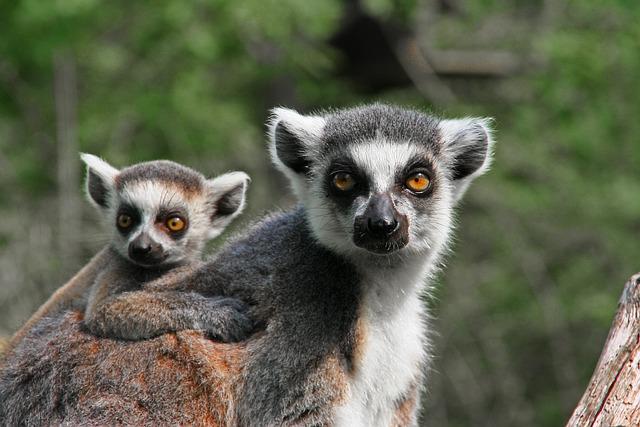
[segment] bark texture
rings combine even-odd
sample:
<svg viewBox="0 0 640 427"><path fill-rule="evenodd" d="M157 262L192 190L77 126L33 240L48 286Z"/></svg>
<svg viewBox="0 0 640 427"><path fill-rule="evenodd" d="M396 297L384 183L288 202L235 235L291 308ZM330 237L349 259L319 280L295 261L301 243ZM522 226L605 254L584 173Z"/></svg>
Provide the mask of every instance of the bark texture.
<svg viewBox="0 0 640 427"><path fill-rule="evenodd" d="M640 426L640 272L631 278L626 284L611 328L603 350L589 385L569 421L567 426Z"/></svg>

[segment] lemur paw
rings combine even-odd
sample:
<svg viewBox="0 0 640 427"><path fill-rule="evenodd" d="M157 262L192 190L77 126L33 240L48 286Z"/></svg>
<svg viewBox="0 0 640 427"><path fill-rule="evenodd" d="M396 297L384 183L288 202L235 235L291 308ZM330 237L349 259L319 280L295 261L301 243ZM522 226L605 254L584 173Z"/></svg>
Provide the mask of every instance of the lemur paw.
<svg viewBox="0 0 640 427"><path fill-rule="evenodd" d="M249 306L240 300L232 298L220 298L211 301L204 327L205 331L210 338L217 341L228 342L237 342L246 339L251 333L254 327L254 323L249 313Z"/></svg>

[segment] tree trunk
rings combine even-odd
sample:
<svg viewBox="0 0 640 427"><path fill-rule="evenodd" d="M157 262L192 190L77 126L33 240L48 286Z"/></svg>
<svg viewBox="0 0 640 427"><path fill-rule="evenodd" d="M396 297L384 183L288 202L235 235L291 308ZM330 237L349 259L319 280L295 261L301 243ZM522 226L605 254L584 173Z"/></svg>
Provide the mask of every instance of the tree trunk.
<svg viewBox="0 0 640 427"><path fill-rule="evenodd" d="M76 131L77 127L77 88L75 59L70 52L58 52L53 56L54 79L54 88L57 140L57 173L58 195L58 236L61 271L64 277L76 267L78 256L78 236L81 229L80 218L81 205L79 199L79 157Z"/></svg>
<svg viewBox="0 0 640 427"><path fill-rule="evenodd" d="M572 426L640 426L640 273L632 277L626 284L618 306L617 312L603 350L589 385L567 425Z"/></svg>

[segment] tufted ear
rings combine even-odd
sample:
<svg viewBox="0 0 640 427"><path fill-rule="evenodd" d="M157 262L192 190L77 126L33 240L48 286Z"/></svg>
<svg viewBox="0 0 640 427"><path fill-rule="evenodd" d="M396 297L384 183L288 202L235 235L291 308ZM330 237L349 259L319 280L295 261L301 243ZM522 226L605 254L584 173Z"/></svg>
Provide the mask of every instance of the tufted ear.
<svg viewBox="0 0 640 427"><path fill-rule="evenodd" d="M313 150L321 138L325 124L325 118L311 115L307 116L302 115L291 109L275 108L272 112L268 131L272 160L279 169L289 176L290 174L301 175L306 173L313 157Z"/></svg>
<svg viewBox="0 0 640 427"><path fill-rule="evenodd" d="M457 201L463 196L470 183L476 178L487 171L491 163L493 142L492 133L492 118L465 118L464 119L442 120L439 125L440 132L444 148L444 153L448 160L454 185L454 196Z"/></svg>
<svg viewBox="0 0 640 427"><path fill-rule="evenodd" d="M107 209L110 195L115 186L115 179L119 172L117 169L98 157L90 154L81 153L80 157L87 167L86 188L86 192L91 203L100 209Z"/></svg>
<svg viewBox="0 0 640 427"><path fill-rule="evenodd" d="M250 177L244 172L230 172L206 181L206 185L208 193L208 201L211 208L210 218L211 224L208 234L208 238L213 238L219 235L231 222L235 218L241 213L245 206L246 192L248 185L250 181Z"/></svg>

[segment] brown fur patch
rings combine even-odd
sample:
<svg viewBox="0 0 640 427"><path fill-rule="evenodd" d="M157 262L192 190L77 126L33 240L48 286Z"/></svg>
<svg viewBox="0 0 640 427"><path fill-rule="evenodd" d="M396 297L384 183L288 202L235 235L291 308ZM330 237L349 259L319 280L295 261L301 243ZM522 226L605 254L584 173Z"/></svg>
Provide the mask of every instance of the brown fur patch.
<svg viewBox="0 0 640 427"><path fill-rule="evenodd" d="M318 372L319 381L329 383L336 393L332 406L338 406L346 403L348 395L347 391L348 389L348 381L340 358L336 353L326 358L324 364Z"/></svg>
<svg viewBox="0 0 640 427"><path fill-rule="evenodd" d="M245 343L225 344L203 339L200 333L189 331L177 333L181 345L186 351L188 357L183 360L187 366L193 366L196 383L191 393L200 394L207 402L208 410L206 415L207 425L234 425L235 416L233 403L237 401L242 389L242 374L248 358Z"/></svg>
<svg viewBox="0 0 640 427"><path fill-rule="evenodd" d="M164 184L171 184L181 189L184 194L189 194L202 193L205 177L198 172L185 166L169 161L160 160L141 163L122 169L116 177L116 188L119 192L126 184L145 181L160 182Z"/></svg>
<svg viewBox="0 0 640 427"><path fill-rule="evenodd" d="M365 345L367 340L367 330L366 323L365 319L363 315L359 315L356 324L354 334L354 343L352 361L352 366L351 373L355 373L356 370L362 365L362 361L364 356L365 349Z"/></svg>
<svg viewBox="0 0 640 427"><path fill-rule="evenodd" d="M6 351L8 351L20 342L39 320L52 314L61 307L66 305L85 294L88 290L98 274L108 263L112 257L111 252L106 246L92 258L89 263L82 268L77 274L64 285L55 291L53 295L43 304L13 336L6 347Z"/></svg>
<svg viewBox="0 0 640 427"><path fill-rule="evenodd" d="M5 337L0 337L0 357L8 347L9 343L9 339Z"/></svg>
<svg viewBox="0 0 640 427"><path fill-rule="evenodd" d="M399 399L396 403L396 408L392 424L393 427L403 427L416 425L416 421L418 400L418 389L417 384L413 384L402 399Z"/></svg>
<svg viewBox="0 0 640 427"><path fill-rule="evenodd" d="M54 400L48 404L66 408L63 414L54 413L50 420L50 424L67 423L72 424L193 425L221 426L234 424L234 406L242 387L242 371L246 363L246 347L242 344L223 344L212 341L193 331L186 331L137 342L98 338L82 331L80 327L81 312L67 314L47 343L32 341L29 335L19 346L39 347L32 352L23 353L19 360L8 360L15 374L29 381L45 377L51 380L48 395ZM46 348L47 357L42 357L42 348Z"/></svg>

